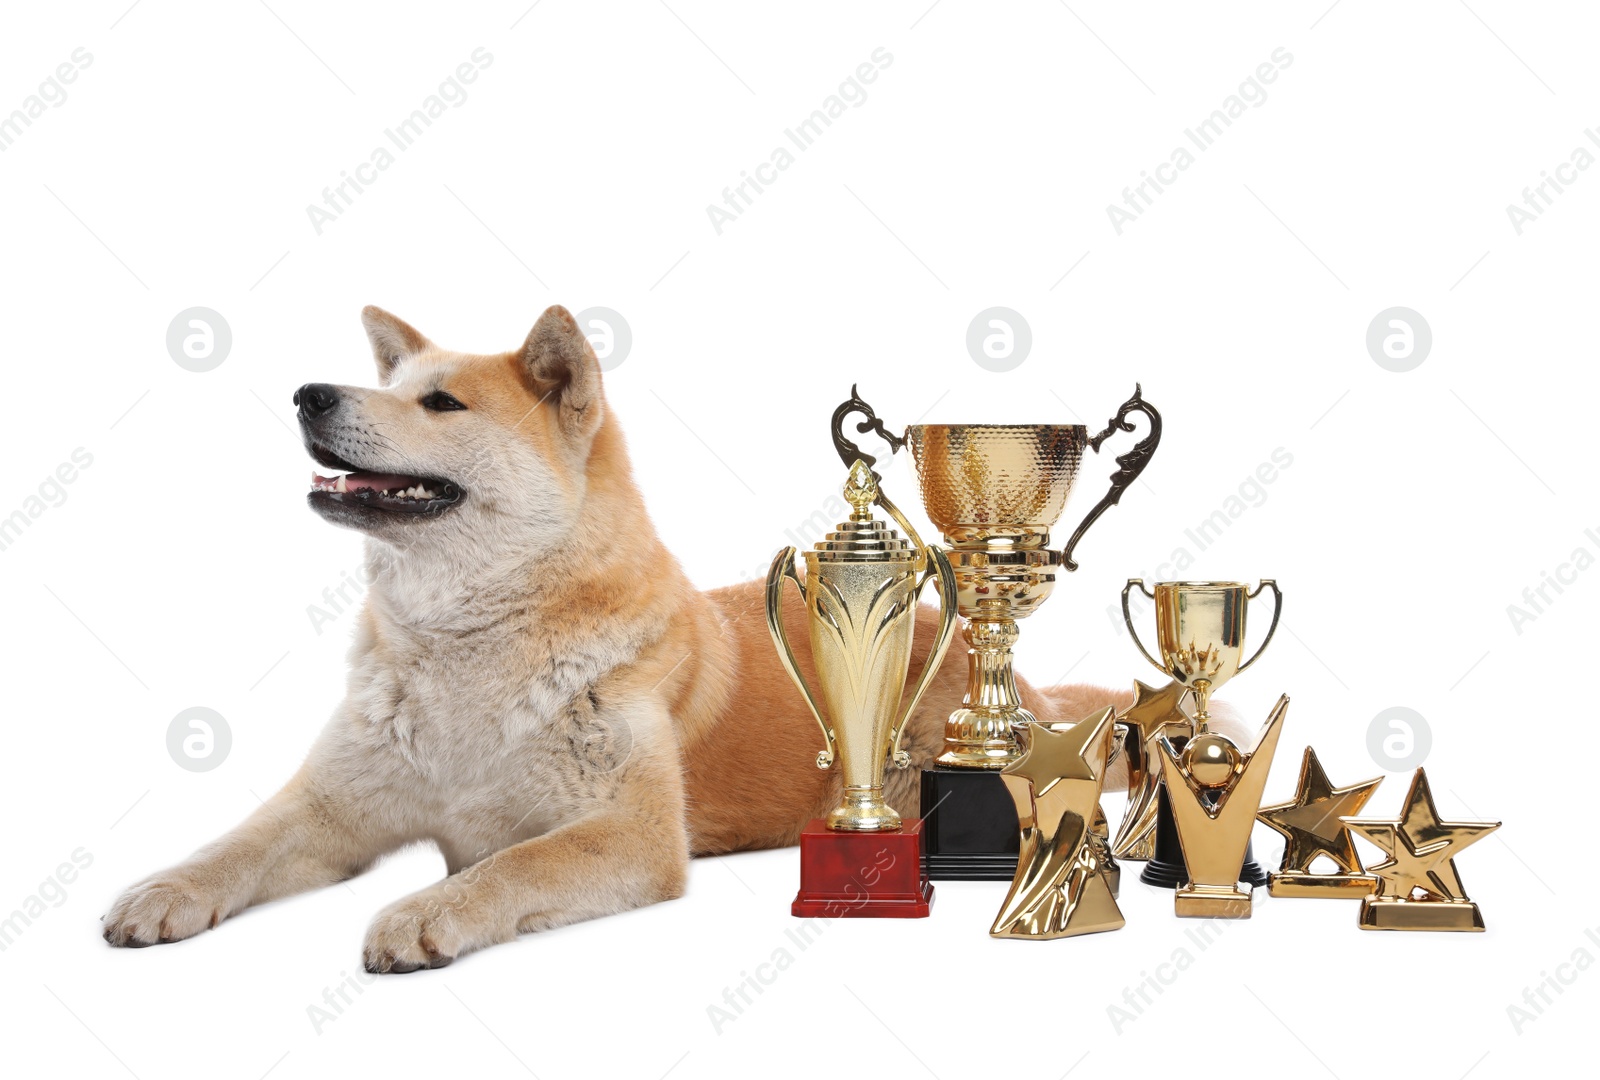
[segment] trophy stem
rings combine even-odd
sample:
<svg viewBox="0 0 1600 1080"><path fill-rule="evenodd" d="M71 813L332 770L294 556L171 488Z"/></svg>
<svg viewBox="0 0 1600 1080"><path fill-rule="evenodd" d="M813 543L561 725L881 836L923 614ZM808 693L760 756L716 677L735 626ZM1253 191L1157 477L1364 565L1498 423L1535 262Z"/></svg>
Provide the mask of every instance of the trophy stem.
<svg viewBox="0 0 1600 1080"><path fill-rule="evenodd" d="M882 785L872 786L845 786L843 793L843 804L830 812L824 821L829 829L860 832L895 831L902 829L902 817L884 801Z"/></svg>
<svg viewBox="0 0 1600 1080"><path fill-rule="evenodd" d="M1012 726L1034 722L1036 717L1021 704L1013 673L1011 648L1020 634L1015 620L1009 617L976 617L969 619L963 633L969 645L969 684L962 704L946 721L945 750L936 760L939 765L963 768L1000 769L1021 757L1021 749Z"/></svg>
<svg viewBox="0 0 1600 1080"><path fill-rule="evenodd" d="M1206 679L1196 679L1193 684L1196 709L1196 726L1195 730L1197 735L1206 733L1209 719L1209 699L1212 687L1211 681Z"/></svg>

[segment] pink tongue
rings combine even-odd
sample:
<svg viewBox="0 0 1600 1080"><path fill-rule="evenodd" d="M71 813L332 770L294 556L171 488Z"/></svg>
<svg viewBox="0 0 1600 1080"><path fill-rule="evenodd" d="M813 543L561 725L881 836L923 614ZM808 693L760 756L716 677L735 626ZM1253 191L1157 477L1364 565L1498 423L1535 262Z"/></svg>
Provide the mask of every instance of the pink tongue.
<svg viewBox="0 0 1600 1080"><path fill-rule="evenodd" d="M418 482L413 478L390 474L362 473L350 473L345 477L346 491L369 489L378 491L401 490L411 487ZM338 478L324 478L316 475L313 482L336 482Z"/></svg>

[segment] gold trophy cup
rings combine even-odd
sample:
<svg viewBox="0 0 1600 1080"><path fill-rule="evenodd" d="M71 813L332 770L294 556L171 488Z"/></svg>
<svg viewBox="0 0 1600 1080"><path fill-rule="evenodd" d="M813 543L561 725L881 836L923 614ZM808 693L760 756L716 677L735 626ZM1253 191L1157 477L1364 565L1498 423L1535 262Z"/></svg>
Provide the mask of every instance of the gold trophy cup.
<svg viewBox="0 0 1600 1080"><path fill-rule="evenodd" d="M1142 472L1160 441L1161 417L1136 391L1104 429L1093 436L1084 425L912 425L902 437L891 434L853 387L853 395L833 413L834 442L843 460L875 462L843 434L844 418L853 411L864 417L856 432L874 431L896 451L909 444L919 478L925 511L943 536L954 575L957 611L967 620L965 634L969 647L969 681L962 706L949 716L939 766L999 771L1017 760L1022 751L1014 729L1037 721L1019 699L1012 668L1012 648L1018 637L1017 621L1033 613L1052 592L1059 569L1076 570L1073 550L1086 531ZM1147 417L1149 432L1127 453L1118 457L1109 492L1090 509L1061 551L1051 549L1050 532L1064 511L1086 449L1096 452L1113 433L1136 430L1127 418L1135 412Z"/></svg>
<svg viewBox="0 0 1600 1080"><path fill-rule="evenodd" d="M1262 579L1254 591L1237 582L1162 582L1151 593L1138 578L1129 580L1122 593L1122 605L1126 623L1134 641L1149 663L1194 694L1197 730L1204 733L1209 716L1210 693L1253 664L1266 649L1276 629L1281 611L1281 592L1273 579ZM1276 600L1268 633L1253 656L1241 663L1248 603L1270 587ZM1151 655L1138 635L1129 606L1129 593L1135 586L1155 602L1159 659Z"/></svg>
<svg viewBox="0 0 1600 1080"><path fill-rule="evenodd" d="M925 548L907 526L909 541L873 517L870 507L875 500L898 514L881 494L871 470L859 460L853 463L843 494L853 507L849 519L804 555L806 574L803 580L795 573L796 548L785 548L775 559L767 578L766 607L768 625L780 659L822 730L825 744L816 761L825 770L839 757L844 781L843 802L824 819L829 830L856 832L894 831L903 827L900 815L884 801L883 786L887 760L904 769L910 760L899 744L903 728L944 656L955 622L954 583L949 562L940 550ZM811 650L817 670L823 709L800 673L781 618L784 579L794 580L805 602ZM937 582L942 616L930 654L912 691L905 696L918 596L930 580Z"/></svg>

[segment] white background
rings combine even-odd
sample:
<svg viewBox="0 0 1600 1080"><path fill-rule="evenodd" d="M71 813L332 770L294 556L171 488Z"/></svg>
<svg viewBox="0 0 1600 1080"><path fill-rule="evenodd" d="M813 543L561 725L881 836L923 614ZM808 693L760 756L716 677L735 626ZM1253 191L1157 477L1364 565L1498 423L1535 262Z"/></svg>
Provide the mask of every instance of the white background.
<svg viewBox="0 0 1600 1080"><path fill-rule="evenodd" d="M1591 793L1568 782L1590 751L1563 741L1590 728L1596 571L1583 572L1518 632L1506 608L1593 540L1594 248L1600 169L1585 171L1518 235L1505 212L1600 126L1593 14L1581 6L1462 2L1132 6L1101 3L712 5L706 1L431 5L112 3L10 6L0 40L0 111L14 109L78 46L94 61L0 157L7 390L0 516L10 515L80 446L94 460L0 557L8 711L0 915L24 904L77 848L93 861L0 956L7 1059L88 1076L289 1078L371 1070L537 1076L976 1075L1097 1077L1284 1067L1305 1075L1505 1076L1560 1067L1595 1009L1600 974L1588 969L1519 1034L1506 1009L1581 948L1596 958ZM312 516L290 394L303 381L372 382L358 309L380 303L450 348L512 348L548 303L621 311L634 345L606 382L657 526L701 586L753 577L842 480L824 429L853 381L887 420L1105 421L1138 381L1166 418L1165 439L1145 477L1079 546L1082 568L1023 630L1018 667L1040 682L1150 677L1106 614L1123 582L1190 548L1189 577L1278 578L1288 598L1282 629L1264 660L1225 695L1260 720L1281 691L1294 699L1268 798L1288 798L1302 745L1315 743L1335 784L1376 775L1367 729L1381 709L1414 708L1432 731L1426 763L1443 813L1506 822L1458 863L1490 926L1487 935L1362 934L1353 903L1267 900L1203 951L1131 867L1122 932L1047 944L992 942L985 934L1004 885L944 883L925 922L838 921L804 952L785 936L798 861L792 849L697 862L683 900L491 949L443 971L376 981L319 1032L306 1011L353 970L369 916L443 872L435 854L410 851L349 884L251 912L186 944L134 952L106 948L97 921L120 889L228 828L289 775L339 697L351 614L315 631L306 610L359 565L359 539ZM305 212L480 45L494 60L454 107L319 236ZM866 94L719 236L705 213L880 46L894 58ZM1293 58L1266 93L1118 236L1106 211L1281 46ZM232 326L232 352L210 373L181 370L164 345L168 322L191 306L212 307ZM168 723L191 705L217 709L232 729L232 753L212 772L181 770L165 748ZM1023 313L1033 351L1009 374L982 370L964 345L973 315L997 304ZM1367 325L1393 305L1422 313L1434 346L1416 370L1394 374L1367 353ZM1293 464L1204 552L1185 537L1281 446ZM1184 947L1194 960L1135 1022L1114 1025L1106 1009ZM720 1031L707 1009L784 947L794 962ZM1086 474L1061 536L1103 490L1106 454ZM1408 774L1397 769L1368 808L1396 811ZM886 481L905 507L917 501L900 466Z"/></svg>

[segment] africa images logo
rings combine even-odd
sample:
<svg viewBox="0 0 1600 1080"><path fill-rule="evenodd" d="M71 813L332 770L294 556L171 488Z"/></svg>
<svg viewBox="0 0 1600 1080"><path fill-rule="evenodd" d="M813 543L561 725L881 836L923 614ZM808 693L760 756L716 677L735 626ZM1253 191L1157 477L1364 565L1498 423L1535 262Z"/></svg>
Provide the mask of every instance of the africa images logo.
<svg viewBox="0 0 1600 1080"><path fill-rule="evenodd" d="M866 103L868 96L866 85L876 81L881 71L891 66L895 58L881 45L870 54L870 62L863 62L810 114L783 132L784 139L798 152L808 151L835 121L846 115L847 108L858 108ZM762 193L796 162L796 154L781 143L770 152L769 159L742 173L740 183L723 189L721 206L713 203L706 206L706 213L715 233L720 236L726 226L739 218L754 204L756 196Z"/></svg>
<svg viewBox="0 0 1600 1080"><path fill-rule="evenodd" d="M1141 173L1140 183L1122 189L1124 207L1108 203L1106 210L1112 228L1117 236L1154 204L1155 196L1161 194L1197 161L1196 152L1208 151L1232 124L1247 113L1247 108L1258 108L1268 100L1267 85L1276 81L1280 73L1292 65L1294 58L1284 47L1278 47L1270 55L1270 62L1262 62L1247 79L1240 83L1235 93L1228 95L1219 107L1183 133L1187 144L1180 143L1170 152L1169 160Z"/></svg>
<svg viewBox="0 0 1600 1080"><path fill-rule="evenodd" d="M482 71L492 65L494 56L481 46L471 53L469 62L463 61L409 115L382 133L388 145L381 143L372 149L367 160L341 173L341 181L322 190L323 205L307 204L306 213L314 232L320 236L326 226L338 220L354 203L356 196L362 193L397 161L396 153L409 150L448 108L460 108L468 99L467 85L475 82Z"/></svg>

